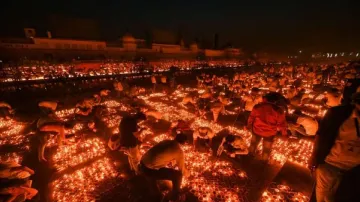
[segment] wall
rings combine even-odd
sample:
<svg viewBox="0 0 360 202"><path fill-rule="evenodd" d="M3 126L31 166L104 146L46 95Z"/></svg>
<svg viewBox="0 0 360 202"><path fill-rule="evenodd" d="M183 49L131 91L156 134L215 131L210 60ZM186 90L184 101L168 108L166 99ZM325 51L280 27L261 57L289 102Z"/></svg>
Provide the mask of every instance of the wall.
<svg viewBox="0 0 360 202"><path fill-rule="evenodd" d="M175 45L159 44L152 44L152 50L156 52L165 53L180 53L181 51L181 46L179 45Z"/></svg>
<svg viewBox="0 0 360 202"><path fill-rule="evenodd" d="M225 51L221 50L217 50L205 49L204 52L205 56L208 57L221 57L225 56Z"/></svg>
<svg viewBox="0 0 360 202"><path fill-rule="evenodd" d="M67 49L80 50L105 50L106 44L105 42L99 41L93 41L75 40L61 39L41 38L34 38L34 44L39 46L37 46L37 48L48 49L64 49L69 50Z"/></svg>

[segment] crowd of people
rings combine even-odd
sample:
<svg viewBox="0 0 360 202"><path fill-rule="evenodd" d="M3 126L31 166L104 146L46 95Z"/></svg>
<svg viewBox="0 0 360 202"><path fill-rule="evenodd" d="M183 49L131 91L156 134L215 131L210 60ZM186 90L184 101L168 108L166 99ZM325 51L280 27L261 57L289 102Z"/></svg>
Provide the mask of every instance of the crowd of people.
<svg viewBox="0 0 360 202"><path fill-rule="evenodd" d="M360 70L359 65L349 64L315 66L311 65L275 67L265 67L263 71L251 73L247 72L240 72L230 75L201 74L196 76L197 82L196 90L189 93L183 97L181 103L186 109L194 111L199 119L209 119L208 113L212 115L210 119L214 123L220 123L223 115L230 114L236 114L236 122L242 123L244 129L252 134L250 145L240 136L227 132L213 154L220 157L224 153L233 158L244 156L258 156L256 151L261 140L263 149L260 159L264 164L268 164L271 150L276 136L286 139L290 138L295 139L310 138L314 139L315 143L313 155L309 162L309 170L316 172L315 179L316 185L315 192L317 202L325 202L335 201L336 191L345 173L358 168L360 164L360 135L358 122L360 115L360 90L358 81ZM154 182L154 189L158 180L170 180L172 184L172 190L169 195L169 199L174 200L181 198L181 181L190 174L185 165L184 153L181 144L190 143L198 151L211 153L215 145L213 139L218 135L209 127L201 126L193 130L190 126L194 120L178 120L172 123L169 129L169 133L173 140L164 140L154 145L141 156L139 147L144 144L139 136L144 129L139 124L142 120L153 119L157 122L164 118L160 112L145 105L137 105L132 113L124 116L119 124L118 133L107 132L103 137L108 139L108 145L111 150L119 150L127 153L130 169L137 175L143 175ZM38 161L46 161L44 154L49 135L57 135L57 145L72 144L67 139L67 132L78 122L86 123L87 129L96 133L105 129L100 127L99 120L103 112L101 104L110 97L114 97L118 99L127 99L135 102L139 100L138 96L147 93L163 92L169 96L183 86L176 84L176 77L172 75L157 77L154 74L148 82L154 86L150 89L146 89L136 86L129 86L125 80L115 82L112 89L104 89L90 97L83 99L75 105L75 114L73 118L65 121L58 118L56 112L63 103L46 100L38 103L43 115L35 122L34 129L40 141L38 152ZM22 184L16 188L8 188L1 189L0 194L11 195L17 197L13 192L25 194L25 198L32 198L37 192ZM5 102L0 103L1 115L5 118L9 118L13 115L11 105ZM31 169L17 165L16 168L23 168L27 178L34 173ZM3 166L5 171L1 170L1 178L11 179L4 175L10 167ZM190 64L184 61L185 66ZM234 111L230 110L231 105Z"/></svg>

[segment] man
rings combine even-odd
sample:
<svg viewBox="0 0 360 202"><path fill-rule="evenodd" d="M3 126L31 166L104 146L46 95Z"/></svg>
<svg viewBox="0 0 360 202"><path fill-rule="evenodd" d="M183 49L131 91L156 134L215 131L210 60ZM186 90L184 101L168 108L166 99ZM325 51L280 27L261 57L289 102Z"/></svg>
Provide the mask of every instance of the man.
<svg viewBox="0 0 360 202"><path fill-rule="evenodd" d="M161 78L161 83L164 85L168 84L167 83L167 78L164 74Z"/></svg>
<svg viewBox="0 0 360 202"><path fill-rule="evenodd" d="M339 185L343 178L344 174L354 171L359 175L360 155L360 132L359 128L360 110L360 93L355 93L353 97L353 104L351 104L330 108L323 119L316 137L312 157L309 162L309 166L311 170L316 172L316 186L315 190L316 194L316 198L318 202L331 202L335 201L335 195ZM359 185L359 181L354 180L350 183Z"/></svg>
<svg viewBox="0 0 360 202"><path fill-rule="evenodd" d="M229 154L231 158L235 158L237 154L238 155L244 155L248 154L248 149L245 142L242 137L233 135L231 134L229 134L223 138L221 143L217 151L217 156L220 156L224 150L225 150L227 154Z"/></svg>
<svg viewBox="0 0 360 202"><path fill-rule="evenodd" d="M47 161L44 156L45 149L47 142L49 134L53 133L57 135L57 141L59 146L61 146L63 142L68 143L66 139L65 133L65 129L70 128L68 129L72 128L72 125L65 124L65 123L60 120L52 114L50 114L46 116L39 119L36 124L37 126L37 135L40 141L40 144L38 148L38 157L39 161Z"/></svg>
<svg viewBox="0 0 360 202"><path fill-rule="evenodd" d="M252 111L248 120L247 127L248 130L252 131L252 135L251 144L249 149L250 153L254 154L257 147L261 139L263 139L263 147L262 160L267 161L272 148L273 140L276 134L280 131L283 136L287 136L287 123L285 118L285 114L283 109L277 105L278 97L276 93L269 93L263 97L263 102L259 104L255 105Z"/></svg>
<svg viewBox="0 0 360 202"><path fill-rule="evenodd" d="M194 148L199 149L202 147L210 148L212 143L212 140L215 135L215 133L208 127L200 127L194 131L193 136L193 142Z"/></svg>
<svg viewBox="0 0 360 202"><path fill-rule="evenodd" d="M157 83L156 78L153 74L151 77L151 81L153 85L153 90L152 88L153 92L152 90L153 94L155 92Z"/></svg>
<svg viewBox="0 0 360 202"><path fill-rule="evenodd" d="M180 146L186 142L186 136L182 135L178 135L174 140L165 140L157 144L149 150L142 156L139 167L140 171L146 176L155 181L160 180L168 180L172 181L172 186L171 199L176 200L179 196L180 189L182 181L182 177L189 175L185 167L185 163L184 154ZM170 164L176 164L179 170L172 168L166 167Z"/></svg>
<svg viewBox="0 0 360 202"><path fill-rule="evenodd" d="M294 86L290 86L290 87L287 91L286 98L290 100L294 98L297 94L297 91L295 87Z"/></svg>
<svg viewBox="0 0 360 202"><path fill-rule="evenodd" d="M288 126L292 134L292 136L297 136L296 134L298 133L304 136L315 136L316 133L318 129L318 123L316 119L310 116L304 114L299 110L295 110L293 114L295 117L296 115L296 124L293 124L289 123Z"/></svg>
<svg viewBox="0 0 360 202"><path fill-rule="evenodd" d="M115 81L113 85L117 95L117 97L119 97L123 94L124 88L121 82L119 81Z"/></svg>

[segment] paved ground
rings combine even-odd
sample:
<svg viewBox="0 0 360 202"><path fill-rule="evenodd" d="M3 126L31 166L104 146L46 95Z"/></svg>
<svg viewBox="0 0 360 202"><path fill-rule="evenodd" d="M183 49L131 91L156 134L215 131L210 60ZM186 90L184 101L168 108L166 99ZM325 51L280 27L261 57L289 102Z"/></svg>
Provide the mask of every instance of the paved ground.
<svg viewBox="0 0 360 202"><path fill-rule="evenodd" d="M0 151L3 156L11 151L16 153L23 157L23 164L32 168L37 172L33 177L34 182L33 186L38 189L40 194L35 200L42 201L153 201L153 197L146 179L140 176L133 177L128 169L126 156L118 151L113 152L108 150L106 146L106 139L108 134L87 135L86 139L78 139L76 143L64 146L61 150L50 144L46 151L49 163L38 163L36 154L37 140L34 135L29 135L17 144L9 144L0 146ZM232 159L224 155L219 159L212 156L211 154L196 152L190 147L185 147L187 164L192 170L192 176L185 182L184 193L187 201L258 201L269 187L266 195L273 198L282 197L283 201L292 201L296 191L304 192L305 196L309 196L312 185L310 178L304 169L300 167L295 172L293 163L288 163L282 168L283 163L270 166L265 166L255 159L248 157ZM38 116L36 104L40 99L49 98L65 101L65 107L73 107L77 100L89 95L103 87L110 87L111 83L104 82L103 86L84 90L79 93L74 94L70 92L65 93L59 87L47 92L39 92L25 93L20 96L7 96L16 109L19 116L19 121L30 122ZM189 118L194 116L191 108L187 109L177 104L181 97L170 98L160 95L154 97L144 96L143 101L151 107L164 109L164 121L155 122L151 120L144 123L155 135L147 137L149 143L153 144L167 137L162 135L167 131L171 121L180 118ZM213 127L223 128L227 126L234 126L238 129L242 127L244 119L236 114L221 116L218 125L211 124L211 114L207 114L207 120L199 120L203 124L207 124ZM107 105L110 112L106 115L104 123L110 124L111 120L119 120L130 103L126 100L116 100L116 102ZM193 86L188 77L181 77L178 82ZM221 138L221 132L214 142L214 151ZM133 81L140 85L144 85L144 81ZM13 125L9 124L4 130L9 130ZM289 187L277 187L280 185L289 185ZM302 184L297 182L300 175ZM228 111L235 110L229 106ZM294 189L294 192L288 188ZM147 149L143 148L143 152Z"/></svg>

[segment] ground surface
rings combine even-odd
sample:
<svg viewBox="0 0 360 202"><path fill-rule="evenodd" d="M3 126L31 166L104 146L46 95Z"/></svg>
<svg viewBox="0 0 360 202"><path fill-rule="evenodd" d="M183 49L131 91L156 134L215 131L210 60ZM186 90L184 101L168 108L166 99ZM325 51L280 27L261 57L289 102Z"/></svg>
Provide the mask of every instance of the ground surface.
<svg viewBox="0 0 360 202"><path fill-rule="evenodd" d="M1 155L12 155L22 160L22 164L29 166L37 172L33 177L33 187L38 188L40 195L34 200L43 201L153 201L146 178L139 176L134 176L129 172L126 155L118 151L110 151L106 146L108 134L84 132L77 132L85 134L85 138L77 139L75 143L58 148L50 143L45 153L49 162L43 163L38 163L36 154L37 138L33 135L24 136L22 130L38 117L37 101L44 99L57 99L65 102L65 108L71 109L75 105L76 101L98 91L101 87L97 87L77 92L52 91L44 93L43 91L24 94L20 96L6 96L17 110L18 120L1 125ZM273 165L265 165L251 157L241 157L234 159L224 155L219 158L214 157L210 152L206 153L197 152L190 146L184 147L186 155L186 165L191 171L191 176L184 181L183 192L186 196L186 201L256 201L260 200L299 201L307 201L312 189L312 181L305 168L305 163L312 146L311 140L298 140L294 142L283 141L278 138L272 155ZM183 95L195 89L189 88L175 92L171 97L161 93L147 94L141 97L139 101L163 113L163 119L158 122L151 120L142 123L149 129L144 135L144 141L152 144L171 137L165 135L172 121L179 119L188 119L196 118L192 107L179 104ZM207 119L197 119L191 127L195 128L200 125L212 127L217 133L226 127L234 133L243 136L248 142L251 135L243 131L244 118L237 113L234 106L227 106L228 115L221 115L217 124L213 123L211 113L206 114ZM103 118L103 122L110 128L115 129L122 116L128 112L133 101L122 98L111 98L109 102L104 103L108 112ZM185 76L179 79L179 83L187 87L194 87L192 80ZM72 110L58 112L63 118L72 117ZM217 146L221 140L221 133L219 133L214 142L212 149L216 151ZM73 131L85 131L86 125L79 123ZM146 82L140 80L131 82L141 85ZM104 83L104 87L110 87L111 83ZM143 153L149 148L142 148ZM283 166L287 159L287 163Z"/></svg>

